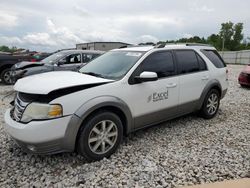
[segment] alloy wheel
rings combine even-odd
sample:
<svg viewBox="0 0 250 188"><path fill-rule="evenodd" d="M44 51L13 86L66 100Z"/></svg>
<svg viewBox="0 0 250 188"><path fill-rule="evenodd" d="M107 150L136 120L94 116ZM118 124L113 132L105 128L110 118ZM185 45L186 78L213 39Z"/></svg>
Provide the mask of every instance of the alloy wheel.
<svg viewBox="0 0 250 188"><path fill-rule="evenodd" d="M104 120L102 121L97 123L92 129L89 135L88 142L89 147L92 152L96 154L103 154L107 152L115 145L118 135L118 131L117 126L113 121L109 120Z"/></svg>
<svg viewBox="0 0 250 188"><path fill-rule="evenodd" d="M216 113L218 107L219 101L217 94L213 93L209 96L207 103L207 107L206 105L207 109L207 111L210 115L214 115L212 114Z"/></svg>
<svg viewBox="0 0 250 188"><path fill-rule="evenodd" d="M11 82L11 71L6 71L3 76L4 81L8 84L12 83Z"/></svg>

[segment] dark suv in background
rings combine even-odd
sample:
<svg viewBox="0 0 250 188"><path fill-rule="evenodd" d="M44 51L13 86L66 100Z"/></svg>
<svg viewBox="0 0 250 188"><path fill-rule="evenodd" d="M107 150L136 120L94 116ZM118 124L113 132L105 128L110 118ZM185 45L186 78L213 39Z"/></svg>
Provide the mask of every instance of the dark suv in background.
<svg viewBox="0 0 250 188"><path fill-rule="evenodd" d="M39 62L31 63L33 62L23 62L15 64L11 69L11 83L15 83L18 79L28 76L41 73L55 71L61 71L65 70L76 71L90 61L104 53L104 52L100 51L88 50L65 50L53 54Z"/></svg>
<svg viewBox="0 0 250 188"><path fill-rule="evenodd" d="M41 54L29 55L31 54L25 55L21 54L17 55L7 54L0 54L0 80L5 84L11 84L11 67L16 64L20 62L25 61L31 63L38 61L42 61L41 60L49 55L48 53L42 53L44 54L39 55Z"/></svg>

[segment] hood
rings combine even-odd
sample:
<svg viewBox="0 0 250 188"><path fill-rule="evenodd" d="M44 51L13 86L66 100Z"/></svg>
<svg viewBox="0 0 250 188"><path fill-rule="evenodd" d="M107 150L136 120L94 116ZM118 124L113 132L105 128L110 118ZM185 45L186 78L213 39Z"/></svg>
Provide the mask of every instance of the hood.
<svg viewBox="0 0 250 188"><path fill-rule="evenodd" d="M22 61L22 62L15 64L15 69L20 69L32 67L38 66L42 66L44 64L40 62L32 62L26 61Z"/></svg>
<svg viewBox="0 0 250 188"><path fill-rule="evenodd" d="M111 82L114 80L103 79L105 78L100 78L76 72L66 71L60 71L56 72L52 72L44 73L26 77L18 80L14 86L15 90L20 92L34 94L40 94L45 95L51 92L56 90L63 89L76 86L81 86L93 84L99 84L104 83Z"/></svg>

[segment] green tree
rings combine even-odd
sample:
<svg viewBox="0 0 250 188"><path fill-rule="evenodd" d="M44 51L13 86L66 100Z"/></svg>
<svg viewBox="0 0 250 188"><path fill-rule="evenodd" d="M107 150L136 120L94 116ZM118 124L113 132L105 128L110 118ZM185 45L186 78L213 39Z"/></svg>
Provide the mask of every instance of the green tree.
<svg viewBox="0 0 250 188"><path fill-rule="evenodd" d="M230 21L229 22L223 23L222 22L221 27L219 35L221 39L221 49L224 50L230 50L234 51L235 50L239 50L241 45L241 42L243 38L242 29L243 31L243 23L239 23L235 24Z"/></svg>
<svg viewBox="0 0 250 188"><path fill-rule="evenodd" d="M242 34L243 28L243 23L238 23L234 25L234 32L232 44L232 50L236 50L240 49L241 43L241 42L243 39L243 32Z"/></svg>
<svg viewBox="0 0 250 188"><path fill-rule="evenodd" d="M207 39L207 43L212 45L213 46L217 49L221 50L220 43L221 45L221 39L219 35L217 34L214 34L210 35Z"/></svg>
<svg viewBox="0 0 250 188"><path fill-rule="evenodd" d="M0 46L0 51L5 52L10 52L11 51L9 47L4 45L2 46Z"/></svg>

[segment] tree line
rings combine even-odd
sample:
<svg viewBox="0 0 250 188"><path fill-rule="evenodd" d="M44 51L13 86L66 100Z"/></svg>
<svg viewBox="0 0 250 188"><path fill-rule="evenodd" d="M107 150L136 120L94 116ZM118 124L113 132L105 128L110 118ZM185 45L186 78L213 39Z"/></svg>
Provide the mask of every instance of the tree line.
<svg viewBox="0 0 250 188"><path fill-rule="evenodd" d="M243 23L237 23L235 24L230 21L229 22L223 23L221 24L221 28L218 34L212 34L206 38L197 36L195 36L188 38L183 38L176 40L159 41L157 44L172 43L198 43L209 44L215 47L217 50L222 51L230 51L245 50L250 49L250 37L246 38L243 40L244 37L243 32ZM147 42L149 43L140 43L140 45L150 45L155 44L151 42Z"/></svg>

